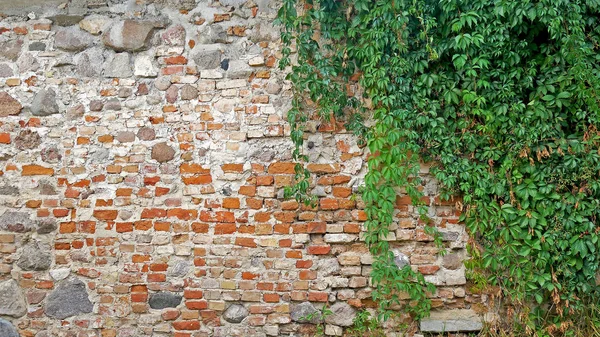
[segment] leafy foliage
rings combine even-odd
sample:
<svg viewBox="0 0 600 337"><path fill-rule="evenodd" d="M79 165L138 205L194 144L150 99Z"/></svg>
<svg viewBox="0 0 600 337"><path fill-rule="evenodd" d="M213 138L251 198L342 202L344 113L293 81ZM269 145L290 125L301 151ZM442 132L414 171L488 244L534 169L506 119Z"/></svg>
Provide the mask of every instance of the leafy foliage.
<svg viewBox="0 0 600 337"><path fill-rule="evenodd" d="M477 258L471 264L485 271L489 282L498 285L514 305L538 305L524 323L534 326L540 317L555 317L555 324L576 318L584 296L597 301L599 288L594 281L600 266L599 218L600 176L599 92L600 88L600 1L596 0L413 0L284 0L279 15L283 28L282 39L286 46L281 67L293 66L289 78L295 87L292 109L288 112L297 159L305 159L302 154L303 125L313 117L343 119L371 150L363 195L368 216L366 241L375 257L372 278L377 290L374 294L384 312L400 303L397 294L406 291L416 300L406 309L419 319L430 309L424 292L428 286L421 275L409 269L395 268L386 238L393 214L397 186L403 186L415 205L419 205L418 174L420 160L434 162L432 172L444 188L444 196L462 195L465 210L461 218L476 242ZM308 175L299 164L297 179L301 182L290 192L300 199L308 190ZM362 95L358 98L348 95L346 86L356 79ZM291 56L298 57L292 65Z"/></svg>

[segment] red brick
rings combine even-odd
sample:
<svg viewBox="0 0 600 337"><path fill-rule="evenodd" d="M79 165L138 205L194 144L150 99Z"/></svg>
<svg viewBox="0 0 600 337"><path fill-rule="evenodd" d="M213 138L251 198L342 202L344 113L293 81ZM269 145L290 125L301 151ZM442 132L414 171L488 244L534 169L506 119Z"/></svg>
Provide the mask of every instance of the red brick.
<svg viewBox="0 0 600 337"><path fill-rule="evenodd" d="M334 210L339 209L339 203L337 199L325 198L321 199L320 200L320 208L324 210Z"/></svg>
<svg viewBox="0 0 600 337"><path fill-rule="evenodd" d="M193 321L181 321L173 322L173 325L174 329L179 330L198 330L200 327L200 322L195 320Z"/></svg>
<svg viewBox="0 0 600 337"><path fill-rule="evenodd" d="M274 293L268 293L263 295L263 300L268 303L276 303L280 301L280 297L278 294Z"/></svg>
<svg viewBox="0 0 600 337"><path fill-rule="evenodd" d="M328 245L325 246L321 245L314 245L308 247L307 251L309 254L318 255L323 255L327 254L331 251L331 247Z"/></svg>
<svg viewBox="0 0 600 337"><path fill-rule="evenodd" d="M216 235L225 234L232 234L236 232L237 228L235 223L218 223L220 224L216 224L214 232Z"/></svg>
<svg viewBox="0 0 600 337"><path fill-rule="evenodd" d="M11 140L10 134L8 133L0 133L0 143L3 144L10 144Z"/></svg>
<svg viewBox="0 0 600 337"><path fill-rule="evenodd" d="M240 207L240 202L239 198L235 198L231 197L232 198L224 198L222 204L223 208L232 209L239 209Z"/></svg>
<svg viewBox="0 0 600 337"><path fill-rule="evenodd" d="M198 214L197 210L193 210L177 208L175 209L169 209L167 212L167 217L176 217L181 220L193 220L197 218Z"/></svg>
<svg viewBox="0 0 600 337"><path fill-rule="evenodd" d="M188 309L193 310L202 310L207 309L208 305L207 301L203 300L200 300L196 301L185 301L185 304Z"/></svg>
<svg viewBox="0 0 600 337"><path fill-rule="evenodd" d="M144 209L141 214L141 218L143 219L156 218L161 218L166 216L167 212L165 209L151 208L153 209Z"/></svg>
<svg viewBox="0 0 600 337"><path fill-rule="evenodd" d="M255 196L256 192L256 187L254 186L247 185L245 186L240 186L238 193L242 195L251 196Z"/></svg>
<svg viewBox="0 0 600 337"><path fill-rule="evenodd" d="M306 269L312 267L313 263L311 260L300 260L296 261L296 268L302 269Z"/></svg>
<svg viewBox="0 0 600 337"><path fill-rule="evenodd" d="M327 226L326 222L310 222L308 223L307 224L307 232L311 234L322 234L326 233L327 227Z"/></svg>
<svg viewBox="0 0 600 337"><path fill-rule="evenodd" d="M189 290L184 290L184 298L189 299L201 299L203 298L203 294L202 290L193 290L187 289Z"/></svg>
<svg viewBox="0 0 600 337"><path fill-rule="evenodd" d="M308 301L315 302L327 302L328 298L328 293L326 292L309 292L308 295Z"/></svg>

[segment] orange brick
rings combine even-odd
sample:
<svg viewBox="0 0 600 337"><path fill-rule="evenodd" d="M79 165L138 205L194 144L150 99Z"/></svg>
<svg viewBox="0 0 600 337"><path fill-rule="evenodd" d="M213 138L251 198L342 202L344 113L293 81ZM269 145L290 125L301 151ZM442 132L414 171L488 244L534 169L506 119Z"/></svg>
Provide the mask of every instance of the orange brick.
<svg viewBox="0 0 600 337"><path fill-rule="evenodd" d="M242 238L238 237L235 241L235 244L240 246L253 248L257 247L255 240L251 238Z"/></svg>
<svg viewBox="0 0 600 337"><path fill-rule="evenodd" d="M295 163L287 162L281 162L277 163L274 163L270 164L268 169L268 173L273 174L294 174L295 172Z"/></svg>
<svg viewBox="0 0 600 337"><path fill-rule="evenodd" d="M187 64L188 60L184 56L180 55L175 56L164 58L165 63L168 65L182 65Z"/></svg>
<svg viewBox="0 0 600 337"><path fill-rule="evenodd" d="M232 209L239 209L240 207L240 202L239 198L235 198L231 197L232 198L224 198L223 201L223 208Z"/></svg>
<svg viewBox="0 0 600 337"><path fill-rule="evenodd" d="M11 140L10 134L8 133L0 133L0 143L3 144L10 144Z"/></svg>
<svg viewBox="0 0 600 337"><path fill-rule="evenodd" d="M141 218L143 219L154 218L158 218L165 217L167 213L168 212L164 209L153 208L151 209L144 209L141 214Z"/></svg>
<svg viewBox="0 0 600 337"><path fill-rule="evenodd" d="M38 165L23 165L22 168L22 176L46 175L52 176L54 173L54 169L50 168L48 168Z"/></svg>
<svg viewBox="0 0 600 337"><path fill-rule="evenodd" d="M275 303L279 302L280 298L281 297L277 294L273 293L263 294L263 300L268 303Z"/></svg>
<svg viewBox="0 0 600 337"><path fill-rule="evenodd" d="M118 212L117 210L94 210L93 212L93 216L98 219L103 220L114 220L117 218Z"/></svg>
<svg viewBox="0 0 600 337"><path fill-rule="evenodd" d="M221 224L216 224L214 232L216 235L225 234L231 234L235 233L237 229L235 223L219 223Z"/></svg>
<svg viewBox="0 0 600 337"><path fill-rule="evenodd" d="M242 195L251 196L251 197L255 195L256 193L256 186L246 185L244 186L240 186L238 193Z"/></svg>
<svg viewBox="0 0 600 337"><path fill-rule="evenodd" d="M228 164L224 164L221 166L224 173L239 173L243 172L243 164L235 164L232 163Z"/></svg>

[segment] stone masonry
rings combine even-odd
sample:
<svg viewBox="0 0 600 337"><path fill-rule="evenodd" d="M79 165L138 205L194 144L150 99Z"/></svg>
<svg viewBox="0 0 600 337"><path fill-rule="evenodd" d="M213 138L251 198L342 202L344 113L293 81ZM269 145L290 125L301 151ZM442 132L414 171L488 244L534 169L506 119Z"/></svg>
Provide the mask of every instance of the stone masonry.
<svg viewBox="0 0 600 337"><path fill-rule="evenodd" d="M365 152L339 122L311 123L305 150L312 162L307 166L313 174L312 192L320 198L315 208L283 199L283 188L293 182L294 166L285 115L289 105L290 87L277 67L280 56L279 32L273 22L279 4L272 0L0 0L0 107L0 337L100 336L104 337L165 336L313 336L320 316L305 317L326 305L335 313L325 319L326 335L341 335L359 310L373 308L369 276L372 260L360 236L365 216L357 189L365 172ZM434 223L442 233L449 254L441 257L406 197L399 191L396 220L389 237L399 266L410 265L439 287L431 296L436 315L420 324L423 330L479 330L486 297L468 292L464 265L466 234L454 202L440 202L436 185L423 166L423 189Z"/></svg>

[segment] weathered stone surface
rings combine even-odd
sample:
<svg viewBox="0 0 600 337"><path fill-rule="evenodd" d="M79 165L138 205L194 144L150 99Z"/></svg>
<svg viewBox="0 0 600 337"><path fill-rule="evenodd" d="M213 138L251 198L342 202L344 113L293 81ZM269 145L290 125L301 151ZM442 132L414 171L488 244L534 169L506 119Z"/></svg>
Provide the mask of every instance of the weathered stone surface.
<svg viewBox="0 0 600 337"><path fill-rule="evenodd" d="M0 336L5 337L19 337L19 335L15 327L8 321L4 319L0 318Z"/></svg>
<svg viewBox="0 0 600 337"><path fill-rule="evenodd" d="M0 92L0 117L6 117L12 115L16 115L20 113L22 109L22 107L20 103L6 92Z"/></svg>
<svg viewBox="0 0 600 337"><path fill-rule="evenodd" d="M185 84L181 89L181 99L184 100L192 100L197 98L198 96L198 90L193 86L189 84Z"/></svg>
<svg viewBox="0 0 600 337"><path fill-rule="evenodd" d="M54 25L66 27L66 26L70 26L78 24L79 22L83 20L84 16L80 15L68 15L60 14L62 15L57 15L49 17L49 18L53 23Z"/></svg>
<svg viewBox="0 0 600 337"><path fill-rule="evenodd" d="M31 43L30 43L28 48L30 52L31 51L45 51L46 49L46 44L42 42L33 42Z"/></svg>
<svg viewBox="0 0 600 337"><path fill-rule="evenodd" d="M154 62L154 57L147 55L140 55L135 58L134 64L134 75L142 77L156 77L158 74L158 70Z"/></svg>
<svg viewBox="0 0 600 337"><path fill-rule="evenodd" d="M174 293L166 292L160 292L150 295L149 302L148 302L151 308L154 309L175 308L180 304L182 300L182 296Z"/></svg>
<svg viewBox="0 0 600 337"><path fill-rule="evenodd" d="M90 48L80 53L74 57L74 61L76 65L76 70L79 76L86 77L96 77L102 74L103 65L105 60L102 49L98 48Z"/></svg>
<svg viewBox="0 0 600 337"><path fill-rule="evenodd" d="M47 89L43 89L38 92L34 98L30 108L33 115L38 116L47 116L59 113L59 107L57 101L56 92L51 88Z"/></svg>
<svg viewBox="0 0 600 337"><path fill-rule="evenodd" d="M114 23L102 36L102 40L105 45L117 51L137 51L147 49L152 32L156 27L157 23L153 21L124 20Z"/></svg>
<svg viewBox="0 0 600 337"><path fill-rule="evenodd" d="M23 39L16 39L14 40L0 41L0 56L8 60L12 61L16 61L19 56L21 49L23 45Z"/></svg>
<svg viewBox="0 0 600 337"><path fill-rule="evenodd" d="M454 332L465 332L480 331L483 326L481 317L475 312L469 309L451 309L453 310L437 311L432 311L430 317L422 319L420 323L420 328L421 332L441 333Z"/></svg>
<svg viewBox="0 0 600 337"><path fill-rule="evenodd" d="M0 283L0 315L16 317L24 316L27 312L27 305L25 299L21 290L18 284L15 280L11 279Z"/></svg>
<svg viewBox="0 0 600 337"><path fill-rule="evenodd" d="M14 74L14 72L11 66L5 63L1 63L0 66L0 77L4 77L4 78L8 77L12 77Z"/></svg>
<svg viewBox="0 0 600 337"><path fill-rule="evenodd" d="M167 77L160 77L154 81L154 84L157 89L161 91L165 91L166 90L171 86L171 82L169 78Z"/></svg>
<svg viewBox="0 0 600 337"><path fill-rule="evenodd" d="M332 314L325 318L325 322L329 324L341 326L346 327L352 325L356 314L356 310L348 304L344 302L338 302L330 307Z"/></svg>
<svg viewBox="0 0 600 337"><path fill-rule="evenodd" d="M66 113L65 116L68 120L74 120L83 117L83 116L85 112L85 108L82 104L78 104L76 105L68 108Z"/></svg>
<svg viewBox="0 0 600 337"><path fill-rule="evenodd" d="M71 269L69 268L60 268L58 269L54 269L50 271L50 275L55 281L59 281L64 279L68 277L70 275Z"/></svg>
<svg viewBox="0 0 600 337"><path fill-rule="evenodd" d="M227 308L223 314L223 317L227 322L232 323L238 323L242 322L244 318L248 317L249 311L242 305L236 304L232 304Z"/></svg>
<svg viewBox="0 0 600 337"><path fill-rule="evenodd" d="M158 161L159 162L167 162L173 159L174 157L175 152L173 148L169 146L166 142L162 142L157 144L153 146L151 154L151 158Z"/></svg>
<svg viewBox="0 0 600 337"><path fill-rule="evenodd" d="M184 27L181 25L175 25L168 28L161 36L165 44L172 46L183 46L185 43L186 32Z"/></svg>
<svg viewBox="0 0 600 337"><path fill-rule="evenodd" d="M127 131L123 131L118 133L116 138L119 142L123 143L127 143L135 141L135 134L132 132Z"/></svg>
<svg viewBox="0 0 600 337"><path fill-rule="evenodd" d="M107 100L104 104L104 109L111 111L120 111L122 107L120 100L116 98L115 98Z"/></svg>
<svg viewBox="0 0 600 337"><path fill-rule="evenodd" d="M235 60L230 62L229 67L227 71L227 77L233 79L248 78L252 72L252 69L245 60Z"/></svg>
<svg viewBox="0 0 600 337"><path fill-rule="evenodd" d="M131 65L131 57L129 53L117 53L107 60L104 66L104 76L111 78L119 78L132 77L133 73Z"/></svg>
<svg viewBox="0 0 600 337"><path fill-rule="evenodd" d="M42 149L41 154L40 152L42 161L49 163L55 163L59 162L62 158L62 155L60 150L55 146L49 146Z"/></svg>
<svg viewBox="0 0 600 337"><path fill-rule="evenodd" d="M27 130L22 130L14 140L15 145L18 149L23 150L33 149L39 146L42 141L39 133L35 131L30 129L25 129Z"/></svg>
<svg viewBox="0 0 600 337"><path fill-rule="evenodd" d="M221 57L222 53L219 45L206 45L208 46L196 47L192 54L192 58L199 69L214 69L219 67L221 62Z"/></svg>
<svg viewBox="0 0 600 337"><path fill-rule="evenodd" d="M179 90L177 86L174 84L173 83L166 91L165 96L168 103L175 103L177 100L179 94Z"/></svg>
<svg viewBox="0 0 600 337"><path fill-rule="evenodd" d="M30 218L29 213L22 212L9 211L0 216L0 229L9 231L21 233L25 232L30 231L34 228L34 222Z"/></svg>
<svg viewBox="0 0 600 337"><path fill-rule="evenodd" d="M394 256L394 262L399 269L401 269L406 266L410 264L410 260L408 256L398 250L394 250L393 252Z"/></svg>
<svg viewBox="0 0 600 337"><path fill-rule="evenodd" d="M92 15L86 17L79 22L79 27L84 30L94 35L98 35L102 33L105 28L106 28L110 21L109 17L97 15Z"/></svg>
<svg viewBox="0 0 600 337"><path fill-rule="evenodd" d="M444 268L450 269L453 270L459 269L463 264L462 259L459 254L454 253L450 253L452 254L448 254L444 255L443 260L443 264Z"/></svg>
<svg viewBox="0 0 600 337"><path fill-rule="evenodd" d="M17 60L16 65L17 63L18 71L22 74L28 72L33 72L37 71L40 67L38 60L32 53L28 52L25 52L21 54Z"/></svg>
<svg viewBox="0 0 600 337"><path fill-rule="evenodd" d="M77 27L70 27L68 28L63 28L57 31L54 42L55 47L61 49L69 51L80 51L90 46L93 41L89 34L82 30Z"/></svg>
<svg viewBox="0 0 600 337"><path fill-rule="evenodd" d="M224 43L228 43L228 37L227 33L223 27L219 25L205 25L200 28L198 34L198 43L203 44Z"/></svg>
<svg viewBox="0 0 600 337"><path fill-rule="evenodd" d="M37 233L40 234L46 234L54 232L57 228L57 225L55 220L51 218L43 218L45 219L41 219L36 222L37 226ZM56 191L53 192L55 193L47 193L47 191L42 190L39 194L46 195L55 195Z"/></svg>
<svg viewBox="0 0 600 337"><path fill-rule="evenodd" d="M319 311L309 302L303 302L299 304L292 305L291 309L290 314L292 321L300 323L305 323L309 322L313 324L318 324L321 320L321 315Z"/></svg>
<svg viewBox="0 0 600 337"><path fill-rule="evenodd" d="M154 140L156 135L155 130L151 128L147 127L143 127L138 130L137 136L140 140L149 141Z"/></svg>
<svg viewBox="0 0 600 337"><path fill-rule="evenodd" d="M94 111L95 112L100 111L103 109L104 105L103 101L99 100L91 100L89 106L90 111Z"/></svg>
<svg viewBox="0 0 600 337"><path fill-rule="evenodd" d="M85 313L89 313L92 312L93 306L89 299L85 283L77 278L70 278L59 282L57 286L48 296L46 301L45 310L46 315L53 318L63 319Z"/></svg>
<svg viewBox="0 0 600 337"><path fill-rule="evenodd" d="M52 254L51 249L49 244L44 243L37 240L32 240L24 246L21 252L21 256L17 262L17 264L21 269L29 271L35 271L48 270L52 263Z"/></svg>

